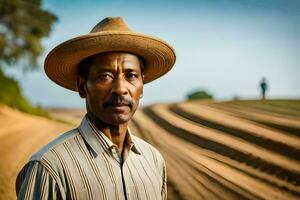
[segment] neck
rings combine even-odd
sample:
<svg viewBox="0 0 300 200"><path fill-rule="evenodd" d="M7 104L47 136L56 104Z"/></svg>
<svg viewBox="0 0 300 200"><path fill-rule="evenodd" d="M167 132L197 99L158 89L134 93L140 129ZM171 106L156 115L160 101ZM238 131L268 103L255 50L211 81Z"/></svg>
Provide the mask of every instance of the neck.
<svg viewBox="0 0 300 200"><path fill-rule="evenodd" d="M124 142L128 127L128 123L120 124L116 125L108 124L104 122L92 115L88 113L88 117L91 122L102 132L115 144L117 145L119 152L122 152Z"/></svg>

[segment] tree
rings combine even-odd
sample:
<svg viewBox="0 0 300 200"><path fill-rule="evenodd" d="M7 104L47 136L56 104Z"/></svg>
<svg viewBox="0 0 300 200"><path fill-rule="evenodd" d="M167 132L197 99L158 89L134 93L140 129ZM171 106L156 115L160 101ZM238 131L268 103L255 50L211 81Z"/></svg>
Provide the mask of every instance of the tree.
<svg viewBox="0 0 300 200"><path fill-rule="evenodd" d="M13 66L22 60L22 69L37 69L37 59L41 54L43 49L41 43L41 39L49 35L52 24L58 19L55 15L45 10L41 6L41 0L0 0L0 66Z"/></svg>
<svg viewBox="0 0 300 200"><path fill-rule="evenodd" d="M213 96L205 91L201 90L196 90L198 91L195 91L187 95L188 100L192 100L203 99L213 99Z"/></svg>
<svg viewBox="0 0 300 200"><path fill-rule="evenodd" d="M57 19L55 15L45 10L41 6L41 0L0 0L0 102L25 112L46 116L48 114L39 107L32 106L28 100L24 97L17 81L14 79L5 75L4 71L4 67L19 66L24 69L37 69L37 60L43 49L41 43L41 39L49 35L52 25Z"/></svg>

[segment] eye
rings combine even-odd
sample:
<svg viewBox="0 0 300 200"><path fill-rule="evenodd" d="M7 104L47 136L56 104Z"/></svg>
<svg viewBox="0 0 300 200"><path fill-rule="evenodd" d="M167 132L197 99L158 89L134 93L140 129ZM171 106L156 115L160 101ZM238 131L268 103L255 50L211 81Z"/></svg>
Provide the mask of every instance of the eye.
<svg viewBox="0 0 300 200"><path fill-rule="evenodd" d="M104 81L113 80L113 78L114 78L112 74L108 73L101 73L98 75L98 79Z"/></svg>
<svg viewBox="0 0 300 200"><path fill-rule="evenodd" d="M137 79L138 78L138 74L134 72L130 72L126 74L126 79Z"/></svg>

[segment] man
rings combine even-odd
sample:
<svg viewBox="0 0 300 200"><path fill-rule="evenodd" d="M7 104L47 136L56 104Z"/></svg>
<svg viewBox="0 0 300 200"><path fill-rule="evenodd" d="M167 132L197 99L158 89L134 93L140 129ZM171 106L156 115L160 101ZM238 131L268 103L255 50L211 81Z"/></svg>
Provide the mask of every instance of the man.
<svg viewBox="0 0 300 200"><path fill-rule="evenodd" d="M261 99L264 100L266 99L266 92L268 89L268 85L265 77L264 76L261 80L260 84L261 92L261 97L262 95Z"/></svg>
<svg viewBox="0 0 300 200"><path fill-rule="evenodd" d="M128 124L139 104L139 100L143 94L143 85L158 78L168 72L175 63L175 53L171 46L159 39L134 32L126 25L122 18L106 18L96 25L90 33L67 41L59 45L50 52L45 61L45 71L49 78L58 84L70 90L78 91L80 96L86 99L87 114L83 119L79 127L63 134L36 153L23 168L17 177L16 188L18 199L85 199L125 199L129 200L136 199L166 199L166 170L164 161L160 153L151 145L131 134Z"/></svg>

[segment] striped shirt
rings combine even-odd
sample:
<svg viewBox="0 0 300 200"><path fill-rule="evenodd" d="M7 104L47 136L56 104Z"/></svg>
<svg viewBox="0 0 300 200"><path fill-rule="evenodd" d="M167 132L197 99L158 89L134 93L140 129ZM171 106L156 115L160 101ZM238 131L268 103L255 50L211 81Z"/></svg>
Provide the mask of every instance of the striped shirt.
<svg viewBox="0 0 300 200"><path fill-rule="evenodd" d="M166 199L167 188L166 187L166 170L164 161L160 153L152 146L141 139L131 134L129 128L125 137L123 155L118 154L117 146L91 123L86 115L78 128L68 131L47 145L35 154L23 168L18 175L16 183L16 190L18 199L63 199L67 200L71 199L90 200L96 199L119 200L131 200L136 199L143 200Z"/></svg>

